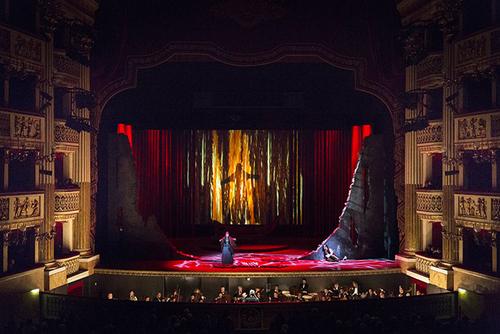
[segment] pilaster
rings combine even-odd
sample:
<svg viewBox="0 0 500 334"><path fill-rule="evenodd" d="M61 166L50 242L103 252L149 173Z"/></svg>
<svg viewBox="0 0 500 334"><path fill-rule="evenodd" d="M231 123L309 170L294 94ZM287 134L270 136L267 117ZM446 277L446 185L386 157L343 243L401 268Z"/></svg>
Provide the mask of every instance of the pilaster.
<svg viewBox="0 0 500 334"><path fill-rule="evenodd" d="M458 88L454 67L454 58L453 45L449 40L445 40L443 53L445 82L443 93L443 123L442 127L443 135L443 149L447 158L455 158L457 153L454 144L454 110L458 109L457 103L458 99L452 96L457 96ZM450 262L457 262L459 259L459 249L457 232L454 217L454 192L459 183L459 175L446 175L446 173L457 169L456 164L449 163L449 160L444 159L443 170L443 218L442 222L443 226L443 259ZM459 171L463 173L463 168Z"/></svg>
<svg viewBox="0 0 500 334"><path fill-rule="evenodd" d="M421 157L417 145L417 133L415 131L405 133L405 251L411 253L419 251L421 247L421 224L416 212L416 190L422 183L422 166ZM406 92L415 89L416 81L415 70L415 66L409 66L406 70ZM416 117L418 110L410 109L405 109L405 119L410 119Z"/></svg>

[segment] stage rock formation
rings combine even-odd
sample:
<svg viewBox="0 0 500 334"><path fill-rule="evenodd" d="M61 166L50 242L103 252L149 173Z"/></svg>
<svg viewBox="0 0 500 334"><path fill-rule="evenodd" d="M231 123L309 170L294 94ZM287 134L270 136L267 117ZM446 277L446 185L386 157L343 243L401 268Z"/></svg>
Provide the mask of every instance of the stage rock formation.
<svg viewBox="0 0 500 334"><path fill-rule="evenodd" d="M303 259L324 259L323 245L327 244L339 258L360 259L386 257L385 246L384 248L386 226L384 214L385 188L385 168L387 156L382 135L371 135L365 139L353 177L347 201L339 220L339 225L328 238L321 243L316 250L307 255Z"/></svg>

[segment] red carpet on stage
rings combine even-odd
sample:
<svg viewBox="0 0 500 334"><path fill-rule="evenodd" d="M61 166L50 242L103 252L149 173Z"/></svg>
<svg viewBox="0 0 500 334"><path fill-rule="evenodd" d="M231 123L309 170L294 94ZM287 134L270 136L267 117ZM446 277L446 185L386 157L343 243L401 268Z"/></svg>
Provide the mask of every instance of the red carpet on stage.
<svg viewBox="0 0 500 334"><path fill-rule="evenodd" d="M325 272L332 271L377 270L399 268L395 261L384 259L345 260L337 262L331 262L320 260L304 260L298 259L308 253L303 250L289 248L288 250L264 253L238 253L234 255L234 261L233 265L225 265L221 264L220 253L214 253L202 256L195 256L190 260L143 261L128 264L127 267L139 270L151 270L185 272L267 272L292 272L315 271Z"/></svg>

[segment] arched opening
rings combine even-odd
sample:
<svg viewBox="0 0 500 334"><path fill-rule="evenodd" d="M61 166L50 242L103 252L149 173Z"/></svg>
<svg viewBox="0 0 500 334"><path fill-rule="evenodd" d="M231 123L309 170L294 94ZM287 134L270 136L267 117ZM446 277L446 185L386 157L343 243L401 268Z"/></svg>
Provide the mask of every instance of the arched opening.
<svg viewBox="0 0 500 334"><path fill-rule="evenodd" d="M208 244L225 229L235 230L242 241L266 241L266 245L279 243L287 238L298 238L312 248L336 228L347 197L363 140L369 133L379 138L385 151L384 169L377 176L384 184L377 194L383 201L380 214L383 234L379 237L387 241L391 230L396 230L396 209L393 185L394 176L392 119L386 107L374 96L355 89L355 72L341 69L317 60L308 62L277 62L256 66L233 66L215 61L167 62L155 67L138 71L136 87L116 94L103 108L99 132L98 249L105 257L107 245L124 257L123 249L133 249L134 256L150 257L150 251L137 253L137 249L151 249L143 246L130 248L129 241L143 239L157 244L162 242L151 235L161 232L171 240L185 238L207 239ZM379 250L378 256L392 256L387 248L385 253ZM181 250L189 252L189 247L184 248L176 243Z"/></svg>

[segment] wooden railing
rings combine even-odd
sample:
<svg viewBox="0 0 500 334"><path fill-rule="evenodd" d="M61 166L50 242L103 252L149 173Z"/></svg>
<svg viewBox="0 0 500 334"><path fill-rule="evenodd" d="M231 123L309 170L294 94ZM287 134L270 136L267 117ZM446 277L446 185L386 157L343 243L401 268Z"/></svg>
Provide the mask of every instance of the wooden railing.
<svg viewBox="0 0 500 334"><path fill-rule="evenodd" d="M454 44L456 57L456 64L457 68L460 68L477 65L479 63L484 63L490 61L494 62L496 57L500 55L500 28L497 26L485 31L481 31L470 35L462 39L458 39Z"/></svg>

